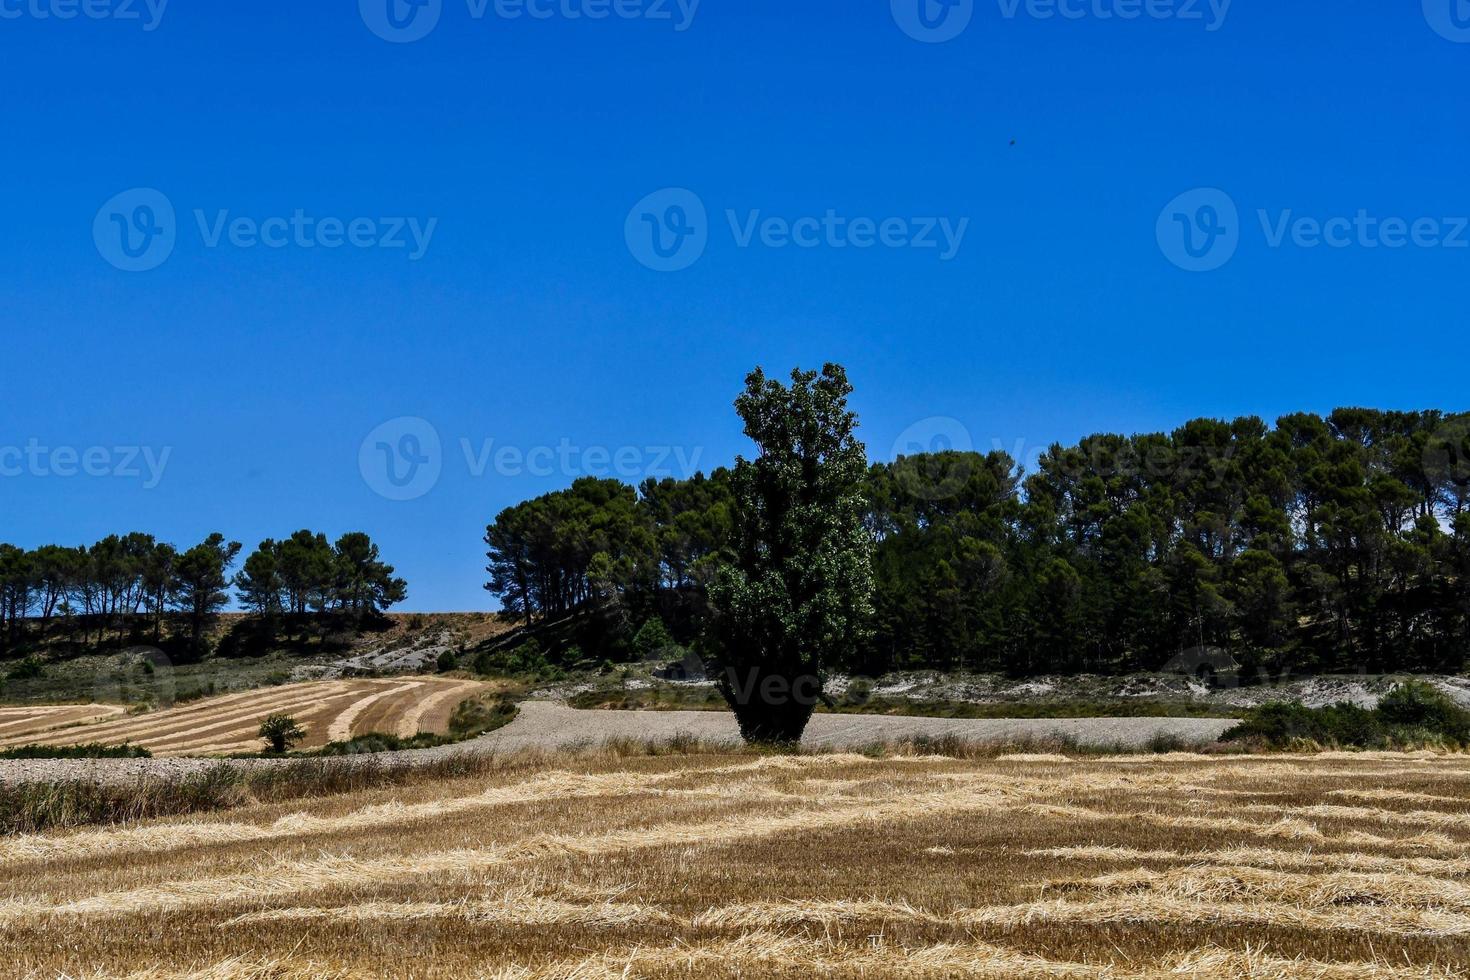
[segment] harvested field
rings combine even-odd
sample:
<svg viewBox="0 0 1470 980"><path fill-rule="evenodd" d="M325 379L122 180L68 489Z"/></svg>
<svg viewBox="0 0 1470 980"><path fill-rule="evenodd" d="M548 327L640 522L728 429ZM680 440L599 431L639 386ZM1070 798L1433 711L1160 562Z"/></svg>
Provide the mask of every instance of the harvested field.
<svg viewBox="0 0 1470 980"><path fill-rule="evenodd" d="M309 748L371 732L385 732L408 737L423 731L445 733L453 707L485 688L480 682L434 677L405 677L390 679L359 679L293 684L210 698L163 710L132 716L113 706L28 707L0 709L0 749L38 743L61 745L126 742L144 746L160 757L223 754L256 751L262 746L256 732L263 717L280 711L295 717L308 734L300 748Z"/></svg>
<svg viewBox="0 0 1470 980"><path fill-rule="evenodd" d="M0 707L0 746L14 735L32 735L95 722L124 715L127 710L120 705L101 705L93 704L26 707Z"/></svg>
<svg viewBox="0 0 1470 980"><path fill-rule="evenodd" d="M704 754L624 757L608 751L501 758L479 776L289 803L248 806L217 815L0 839L0 938L18 977L796 977L1287 977L1350 978L1470 976L1470 757L1378 753L1328 758L1169 755L1128 762L1040 755L973 762L930 756Z"/></svg>

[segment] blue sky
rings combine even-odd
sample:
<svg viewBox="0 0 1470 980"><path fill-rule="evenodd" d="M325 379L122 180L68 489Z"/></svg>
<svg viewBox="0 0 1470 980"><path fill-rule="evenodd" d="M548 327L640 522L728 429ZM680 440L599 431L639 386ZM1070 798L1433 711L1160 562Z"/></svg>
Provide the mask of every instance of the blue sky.
<svg viewBox="0 0 1470 980"><path fill-rule="evenodd" d="M481 586L483 526L502 508L586 474L631 476L721 466L744 448L730 404L749 368L845 363L875 460L909 444L964 443L1026 454L1091 432L1166 430L1193 416L1326 411L1340 404L1466 409L1464 299L1470 269L1463 165L1469 149L1470 6L1461 0L1321 2L1067 0L1068 18L1043 1L977 0L949 10L924 0L939 43L925 43L915 0L685 0L617 0L626 17L588 18L613 0L537 0L535 19L511 1L445 0L422 39L390 44L385 0L239 4L87 0L94 15L65 19L83 0L0 0L1 139L0 322L6 383L0 391L0 541L79 543L137 528L186 545L217 529L248 544L300 528L370 531L410 583L413 610L494 608ZM704 212L683 269L662 272L638 229L694 227L698 213ZM1213 245L1198 272L1170 230ZM146 271L126 271L121 231L142 251ZM1310 222L1334 223L1333 245L1317 244Z"/></svg>

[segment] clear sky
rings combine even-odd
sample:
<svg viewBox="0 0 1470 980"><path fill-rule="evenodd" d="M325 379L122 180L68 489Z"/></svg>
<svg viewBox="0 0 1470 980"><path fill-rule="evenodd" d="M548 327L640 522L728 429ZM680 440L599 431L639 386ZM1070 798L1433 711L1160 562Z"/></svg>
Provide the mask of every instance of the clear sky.
<svg viewBox="0 0 1470 980"><path fill-rule="evenodd" d="M1193 416L1325 411L1341 404L1466 410L1467 329L1470 5L1461 0L1234 0L1031 0L683 0L324 0L247 3L141 0L0 0L0 184L5 204L0 227L0 541L73 544L136 528L186 546L216 529L248 545L301 528L369 531L411 583L411 610L494 608L482 587L483 527L502 507L589 475L680 474L727 463L745 447L730 405L748 369L846 364L873 459L905 447L959 444L1026 455L1095 431L1164 431Z"/></svg>

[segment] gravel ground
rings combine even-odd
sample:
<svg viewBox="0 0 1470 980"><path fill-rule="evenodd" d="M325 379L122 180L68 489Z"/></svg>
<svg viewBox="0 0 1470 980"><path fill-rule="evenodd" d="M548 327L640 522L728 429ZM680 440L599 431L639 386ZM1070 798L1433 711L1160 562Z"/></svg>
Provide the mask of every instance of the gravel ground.
<svg viewBox="0 0 1470 980"><path fill-rule="evenodd" d="M815 715L802 742L805 746L848 748L918 736L954 736L978 742L1064 734L1083 744L1141 746L1157 735L1172 735L1191 742L1212 742L1235 722L1221 719L1140 718L1115 719L967 720L858 715ZM511 753L533 749L550 750L590 746L615 737L659 741L687 734L709 741L739 742L738 728L730 714L713 711L580 711L554 703L533 701L521 704L518 716L510 725L471 741L435 748L358 757L386 763L433 761L461 753ZM280 765L276 760L124 759L120 760L0 760L0 783L86 779L125 782L146 776L184 775L223 765L248 768Z"/></svg>

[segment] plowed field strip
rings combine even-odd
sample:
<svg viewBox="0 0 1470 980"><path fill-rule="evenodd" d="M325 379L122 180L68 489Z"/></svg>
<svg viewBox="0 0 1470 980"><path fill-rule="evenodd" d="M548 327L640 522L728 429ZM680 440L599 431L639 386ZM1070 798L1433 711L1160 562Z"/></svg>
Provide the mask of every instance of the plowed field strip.
<svg viewBox="0 0 1470 980"><path fill-rule="evenodd" d="M323 737L326 731L325 725L340 712L353 696L348 693L328 698L260 708L233 718L226 724L218 724L193 732L175 733L167 738L147 735L140 736L140 740L160 752L193 751L197 746L246 741L251 742L251 748L260 748L255 735L264 719L279 710L289 714L308 732L312 732L311 724L321 724Z"/></svg>
<svg viewBox="0 0 1470 980"><path fill-rule="evenodd" d="M120 740L145 728L163 733L174 730L184 730L214 722L235 712L247 713L257 704L300 699L308 702L334 693L342 688L341 682L331 682L328 687L318 686L314 692L307 686L298 686L257 690L244 695L230 695L224 700L210 699L180 708L173 708L151 714L86 726L86 741ZM4 740L9 743L24 744L24 738L19 743L12 737Z"/></svg>
<svg viewBox="0 0 1470 980"><path fill-rule="evenodd" d="M484 685L477 682L466 682L458 684L430 697L421 700L418 706L404 714L398 725L397 734L402 737L411 737L421 731L443 733L447 731L452 714L459 703L469 698Z"/></svg>
<svg viewBox="0 0 1470 980"><path fill-rule="evenodd" d="M119 706L67 706L46 710L27 709L26 716L0 722L0 739L15 733L40 732L76 724L82 724L123 714L125 710Z"/></svg>
<svg viewBox="0 0 1470 980"><path fill-rule="evenodd" d="M148 742L164 745L174 742L195 740L208 734L235 729L254 720L257 725L259 720L276 711L292 711L299 708L321 703L325 699L320 695L307 694L287 700L278 699L267 694L254 703L236 706L223 716L212 716L179 720L166 712L151 716L140 717L123 726L110 726L104 734L90 730L71 734L70 741L127 740L142 743ZM328 700L351 695L327 695Z"/></svg>
<svg viewBox="0 0 1470 980"><path fill-rule="evenodd" d="M396 712L397 699L402 696L415 703L420 698L419 689L423 687L425 682L418 681L378 690L356 701L339 714L331 724L327 733L327 741L340 741L350 738L360 718L364 723L359 730L365 733L385 729L372 727L381 718L392 717Z"/></svg>

